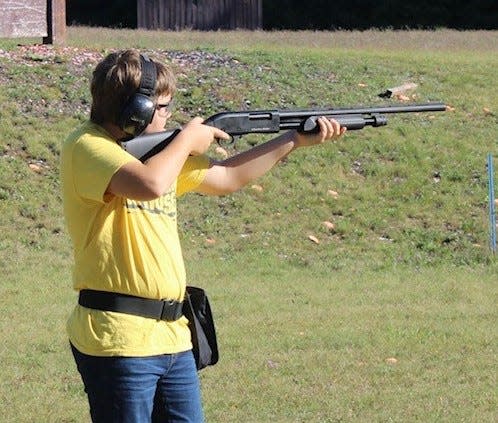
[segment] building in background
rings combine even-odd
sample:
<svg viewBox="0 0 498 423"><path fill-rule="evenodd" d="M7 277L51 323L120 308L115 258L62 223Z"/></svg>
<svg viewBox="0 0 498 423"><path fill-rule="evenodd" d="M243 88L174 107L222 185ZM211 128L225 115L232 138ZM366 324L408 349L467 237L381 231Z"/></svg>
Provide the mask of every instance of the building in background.
<svg viewBox="0 0 498 423"><path fill-rule="evenodd" d="M66 28L66 17L65 0L26 0L22 2L14 0L0 0L0 38L21 38L42 37L44 43L55 44L61 44L65 42Z"/></svg>

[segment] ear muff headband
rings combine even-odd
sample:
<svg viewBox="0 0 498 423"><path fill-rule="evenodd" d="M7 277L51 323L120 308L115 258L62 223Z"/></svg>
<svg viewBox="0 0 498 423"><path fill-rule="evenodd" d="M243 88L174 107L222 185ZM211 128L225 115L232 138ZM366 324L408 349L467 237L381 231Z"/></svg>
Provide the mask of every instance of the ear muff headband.
<svg viewBox="0 0 498 423"><path fill-rule="evenodd" d="M136 136L143 132L146 127L151 121L153 117L155 109L155 105L152 99L155 90L157 70L155 64L144 54L140 54L141 66L141 78L139 87L136 93L130 99L125 106L120 118L119 125L123 131L131 135Z"/></svg>
<svg viewBox="0 0 498 423"><path fill-rule="evenodd" d="M141 63L141 78L138 93L151 97L153 96L156 83L156 78L157 72L155 64L150 59L147 55L141 53L140 57Z"/></svg>

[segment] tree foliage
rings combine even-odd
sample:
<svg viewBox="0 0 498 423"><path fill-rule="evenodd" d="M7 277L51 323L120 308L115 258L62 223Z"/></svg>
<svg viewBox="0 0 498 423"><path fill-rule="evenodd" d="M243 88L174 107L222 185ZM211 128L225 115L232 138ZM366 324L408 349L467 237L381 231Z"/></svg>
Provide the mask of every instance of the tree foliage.
<svg viewBox="0 0 498 423"><path fill-rule="evenodd" d="M386 28L397 29L432 29L441 27L459 29L498 29L498 11L495 0L419 0L415 1L403 0L386 0L382 1L374 0L272 0L263 2L264 24L265 29L313 29L317 30Z"/></svg>

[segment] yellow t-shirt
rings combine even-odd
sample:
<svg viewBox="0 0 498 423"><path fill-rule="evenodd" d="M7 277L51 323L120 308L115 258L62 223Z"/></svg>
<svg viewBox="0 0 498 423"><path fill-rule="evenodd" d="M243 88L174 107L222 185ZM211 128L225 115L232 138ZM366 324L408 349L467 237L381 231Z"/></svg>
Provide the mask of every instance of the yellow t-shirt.
<svg viewBox="0 0 498 423"><path fill-rule="evenodd" d="M87 122L71 134L64 143L61 156L61 174L65 220L73 245L74 258L73 285L76 290L89 289L117 292L146 298L183 300L186 282L184 264L177 229L176 196L192 190L200 184L205 176L209 161L205 156L189 157L176 182L166 194L152 201L137 201L115 196L103 196L114 173L125 164L136 159L122 149L100 126ZM93 310L77 305L70 316L67 325L70 342L82 353L99 356L145 356L184 351L192 348L186 317L172 323L120 313Z"/></svg>

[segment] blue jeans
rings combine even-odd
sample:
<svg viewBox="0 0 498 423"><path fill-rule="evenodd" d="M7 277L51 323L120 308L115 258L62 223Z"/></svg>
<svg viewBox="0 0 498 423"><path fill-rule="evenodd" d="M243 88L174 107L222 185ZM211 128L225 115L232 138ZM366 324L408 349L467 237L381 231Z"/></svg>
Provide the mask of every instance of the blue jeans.
<svg viewBox="0 0 498 423"><path fill-rule="evenodd" d="M199 379L192 351L147 357L100 357L85 355L70 345L89 400L91 418L94 423L135 423L158 422L181 422L198 423L203 422L203 415Z"/></svg>

